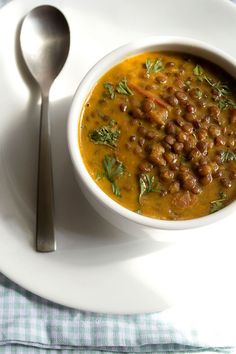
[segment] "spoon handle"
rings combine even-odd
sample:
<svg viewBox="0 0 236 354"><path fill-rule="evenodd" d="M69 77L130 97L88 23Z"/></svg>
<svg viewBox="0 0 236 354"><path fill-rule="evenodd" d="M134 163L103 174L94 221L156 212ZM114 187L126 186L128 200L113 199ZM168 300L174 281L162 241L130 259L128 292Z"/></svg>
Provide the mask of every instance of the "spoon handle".
<svg viewBox="0 0 236 354"><path fill-rule="evenodd" d="M38 173L37 209L36 232L36 249L40 252L50 252L56 250L56 242L54 234L54 204L53 181L51 149L50 138L50 128L48 116L48 106L49 100L47 95L42 94L42 101L40 125L39 146Z"/></svg>

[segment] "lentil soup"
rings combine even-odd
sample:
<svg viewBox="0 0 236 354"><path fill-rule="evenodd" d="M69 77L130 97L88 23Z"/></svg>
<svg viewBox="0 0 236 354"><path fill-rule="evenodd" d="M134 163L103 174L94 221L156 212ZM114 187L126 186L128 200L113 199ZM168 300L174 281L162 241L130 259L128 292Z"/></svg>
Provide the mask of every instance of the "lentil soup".
<svg viewBox="0 0 236 354"><path fill-rule="evenodd" d="M235 82L226 72L209 62L189 55L170 52L147 52L128 58L112 68L98 81L84 104L79 131L79 146L86 168L96 183L107 195L126 208L149 217L171 220L191 219L207 215L217 211L233 201L236 196L236 100L234 88Z"/></svg>

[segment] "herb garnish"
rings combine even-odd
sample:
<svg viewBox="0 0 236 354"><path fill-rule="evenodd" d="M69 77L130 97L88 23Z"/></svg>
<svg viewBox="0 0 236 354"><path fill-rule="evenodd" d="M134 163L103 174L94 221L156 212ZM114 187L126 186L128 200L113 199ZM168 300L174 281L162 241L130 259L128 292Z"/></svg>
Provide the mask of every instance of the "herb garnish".
<svg viewBox="0 0 236 354"><path fill-rule="evenodd" d="M96 175L96 179L95 180L96 182L100 180L104 177L104 173L100 172L97 172Z"/></svg>
<svg viewBox="0 0 236 354"><path fill-rule="evenodd" d="M98 128L93 130L89 135L91 140L96 144L101 144L106 145L112 148L118 147L117 146L117 142L119 138L120 134L120 130L119 130L115 127L116 123L113 119L108 126L102 126Z"/></svg>
<svg viewBox="0 0 236 354"><path fill-rule="evenodd" d="M193 70L194 75L197 76L202 76L203 74L203 68L199 65L197 64Z"/></svg>
<svg viewBox="0 0 236 354"><path fill-rule="evenodd" d="M105 89L106 89L108 94L112 100L115 98L115 89L114 85L108 82L105 82L107 83L103 83L105 84L103 85Z"/></svg>
<svg viewBox="0 0 236 354"><path fill-rule="evenodd" d="M123 174L124 172L124 165L115 158L111 156L107 155L105 155L103 162L104 175L111 183L112 187L112 191L117 197L121 197L121 194L119 186L117 185L115 180L118 176Z"/></svg>
<svg viewBox="0 0 236 354"><path fill-rule="evenodd" d="M227 196L224 192L220 192L219 197L220 198L211 202L210 203L210 213L213 213L218 211L224 207L224 202L226 201L227 197Z"/></svg>
<svg viewBox="0 0 236 354"><path fill-rule="evenodd" d="M225 99L220 99L218 103L220 109L224 110L228 108L232 108L236 109L236 103L232 102L234 101L229 98L223 98Z"/></svg>
<svg viewBox="0 0 236 354"><path fill-rule="evenodd" d="M203 94L201 90L200 89L196 89L196 97L200 99L201 98Z"/></svg>
<svg viewBox="0 0 236 354"><path fill-rule="evenodd" d="M221 159L223 163L225 162L232 161L236 161L236 153L231 150L226 150L228 151L224 151L222 154L222 155Z"/></svg>
<svg viewBox="0 0 236 354"><path fill-rule="evenodd" d="M156 73L162 70L163 68L163 64L161 60L159 59L158 58L155 62L150 60L151 59L146 59L145 65L146 69L146 73L148 77L153 73Z"/></svg>
<svg viewBox="0 0 236 354"><path fill-rule="evenodd" d="M135 210L135 214L136 213L140 215L142 215L142 211L140 209L136 209L138 210Z"/></svg>
<svg viewBox="0 0 236 354"><path fill-rule="evenodd" d="M141 174L139 178L140 193L139 196L139 203L141 203L141 199L143 195L152 192L159 192L161 191L159 187L158 189L157 182L154 176L151 176L147 174Z"/></svg>
<svg viewBox="0 0 236 354"><path fill-rule="evenodd" d="M204 80L216 91L218 95L218 99L215 99L218 101L218 105L220 109L224 110L228 108L236 108L236 103L234 103L231 99L227 97L231 93L229 88L228 85L224 84L219 81L215 82L204 74L204 70L201 66L197 64L193 70L194 75L197 76L200 81L204 81Z"/></svg>
<svg viewBox="0 0 236 354"><path fill-rule="evenodd" d="M124 79L120 81L116 87L116 91L121 94L128 95L133 95L133 91L128 87L127 79L125 77Z"/></svg>
<svg viewBox="0 0 236 354"><path fill-rule="evenodd" d="M185 85L189 88L190 84L191 86L191 82L192 81L189 80L185 81Z"/></svg>
<svg viewBox="0 0 236 354"><path fill-rule="evenodd" d="M212 87L215 89L220 97L222 96L226 96L230 94L230 90L228 86L226 84L222 84L219 80L219 82L215 82L211 79L210 79L206 76L204 76L205 81Z"/></svg>
<svg viewBox="0 0 236 354"><path fill-rule="evenodd" d="M222 96L226 96L230 94L230 90L228 86L227 85L220 82L215 82L204 74L204 72L203 68L199 65L197 64L193 70L194 75L197 76L200 81L201 81L205 80L211 87L215 89L220 97Z"/></svg>

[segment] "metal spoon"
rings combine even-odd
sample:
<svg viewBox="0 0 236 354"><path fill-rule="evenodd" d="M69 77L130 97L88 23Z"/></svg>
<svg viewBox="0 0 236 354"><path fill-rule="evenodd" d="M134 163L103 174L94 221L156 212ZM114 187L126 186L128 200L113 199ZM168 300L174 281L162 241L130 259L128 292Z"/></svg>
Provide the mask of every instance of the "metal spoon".
<svg viewBox="0 0 236 354"><path fill-rule="evenodd" d="M38 178L37 207L36 234L36 249L40 252L48 252L56 250L56 242L54 234L54 224L53 220L54 208L53 181L51 152L50 135L50 126L48 116L49 91L53 82L61 70L67 58L70 44L70 33L68 24L63 14L57 8L50 6L40 6L32 10L25 18L21 27L20 42L22 54L30 72L40 87L42 100L39 143Z"/></svg>

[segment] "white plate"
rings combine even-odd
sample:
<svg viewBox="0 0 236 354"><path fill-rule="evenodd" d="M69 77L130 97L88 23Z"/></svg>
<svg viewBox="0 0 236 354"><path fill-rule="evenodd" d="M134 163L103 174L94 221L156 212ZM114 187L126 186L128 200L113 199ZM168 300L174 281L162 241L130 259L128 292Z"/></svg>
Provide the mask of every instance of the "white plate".
<svg viewBox="0 0 236 354"><path fill-rule="evenodd" d="M66 145L66 118L72 95L85 72L104 54L127 41L150 35L182 35L204 40L236 57L236 6L225 0L160 0L122 0L118 1L102 0L96 1L56 0L52 3L61 9L67 17L71 28L71 49L67 64L51 91L52 146L55 184L55 224L58 249L56 253L46 254L36 253L34 249L35 201L39 110L38 93L22 66L17 39L20 19L32 8L39 5L41 1L17 0L6 5L0 12L0 75L1 79L0 92L1 121L0 128L0 270L17 283L37 294L56 302L80 309L103 312L126 313L157 311L182 302L205 304L209 301L218 307L228 305L233 306L236 294L232 282L236 265L233 225L234 215L210 227L178 233L190 239L176 245L155 242L155 236L144 239L138 235L123 234L102 220L88 204L80 192L74 179ZM161 231L163 238L166 233Z"/></svg>

